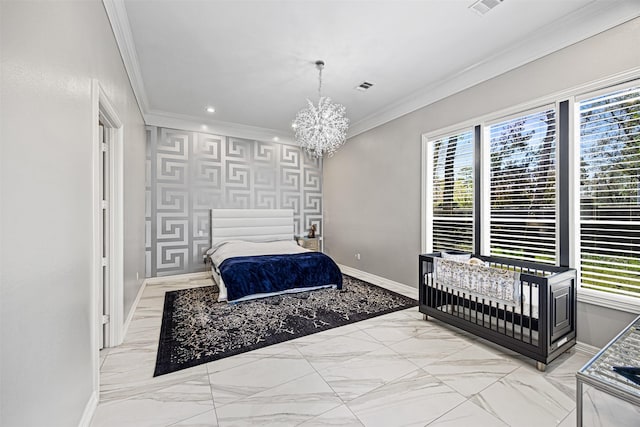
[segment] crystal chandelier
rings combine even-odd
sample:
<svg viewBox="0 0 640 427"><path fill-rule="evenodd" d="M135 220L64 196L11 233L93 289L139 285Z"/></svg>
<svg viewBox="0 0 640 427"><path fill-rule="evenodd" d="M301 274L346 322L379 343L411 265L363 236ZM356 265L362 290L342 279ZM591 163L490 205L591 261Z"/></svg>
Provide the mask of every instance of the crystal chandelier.
<svg viewBox="0 0 640 427"><path fill-rule="evenodd" d="M298 112L292 124L295 134L296 142L310 154L316 157L322 157L325 152L330 156L345 142L349 121L346 115L346 110L344 106L332 103L330 97L323 97L321 93L322 83L322 71L324 67L324 61L318 60L315 64L319 72L319 84L318 88L319 98L317 107L307 98L308 107Z"/></svg>

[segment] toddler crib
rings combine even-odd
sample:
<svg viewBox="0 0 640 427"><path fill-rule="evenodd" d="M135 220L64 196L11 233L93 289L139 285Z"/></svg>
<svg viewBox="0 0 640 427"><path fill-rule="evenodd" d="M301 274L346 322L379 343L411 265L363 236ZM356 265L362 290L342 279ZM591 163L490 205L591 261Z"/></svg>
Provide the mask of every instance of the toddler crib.
<svg viewBox="0 0 640 427"><path fill-rule="evenodd" d="M430 316L512 350L535 360L537 369L544 371L547 364L574 345L576 341L576 271L570 268L489 256L473 255L479 265L443 260L441 254L437 253L419 255L419 309L427 320Z"/></svg>

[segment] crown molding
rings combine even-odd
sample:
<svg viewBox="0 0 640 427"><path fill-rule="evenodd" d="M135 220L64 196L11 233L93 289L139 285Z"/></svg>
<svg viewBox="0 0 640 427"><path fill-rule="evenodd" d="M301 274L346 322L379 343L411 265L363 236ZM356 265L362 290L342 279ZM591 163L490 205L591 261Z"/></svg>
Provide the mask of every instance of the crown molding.
<svg viewBox="0 0 640 427"><path fill-rule="evenodd" d="M144 114L145 123L148 125L214 134L254 140L276 142L273 138L278 137L278 143L288 145L297 145L290 134L279 130L252 126L231 122L218 121L210 119L204 120L198 117L158 111L157 110L150 113Z"/></svg>
<svg viewBox="0 0 640 427"><path fill-rule="evenodd" d="M557 20L545 26L530 37L522 39L521 41L458 72L445 79L423 88L411 95L391 104L387 108L378 111L352 124L348 133L349 138L353 137L476 85L600 33L640 16L640 2L629 0L618 0L614 1L596 0L575 13Z"/></svg>
<svg viewBox="0 0 640 427"><path fill-rule="evenodd" d="M120 53L122 59L139 108L143 115L148 111L148 103L140 66L125 6L124 0L102 0L116 40Z"/></svg>
<svg viewBox="0 0 640 427"><path fill-rule="evenodd" d="M391 104L385 108L351 124L348 134L348 139L464 90L604 31L640 16L640 2L633 0L595 0L577 12L550 23L531 36L450 76L446 79L424 87L413 94ZM283 144L294 144L291 134L283 135L284 131L229 122L215 121L161 111L150 111L141 71L124 2L124 0L102 0L113 30L116 41L136 99L147 124L166 127L180 127L187 130L214 132L225 135L251 139L272 141L274 136L278 136Z"/></svg>
<svg viewBox="0 0 640 427"><path fill-rule="evenodd" d="M139 62L125 6L124 0L102 0L114 34L130 83L146 124L150 125L211 133L248 139L274 142L273 137L278 137L278 143L289 145L297 145L293 139L291 133L280 130L259 127L230 122L226 122L185 115L150 109Z"/></svg>

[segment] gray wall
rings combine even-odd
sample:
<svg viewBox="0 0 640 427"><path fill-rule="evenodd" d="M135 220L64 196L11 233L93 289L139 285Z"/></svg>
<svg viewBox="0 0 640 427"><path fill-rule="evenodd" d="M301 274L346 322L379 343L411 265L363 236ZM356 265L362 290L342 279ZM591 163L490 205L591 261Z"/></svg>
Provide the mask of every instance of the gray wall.
<svg viewBox="0 0 640 427"><path fill-rule="evenodd" d="M146 231L147 275L153 277L203 271L205 267L202 256L210 246L210 208L293 208L296 232L303 233L314 223L318 228L318 234L322 234L322 161L308 156L300 147L269 142L255 141L204 133L149 126L147 130L147 174Z"/></svg>
<svg viewBox="0 0 640 427"><path fill-rule="evenodd" d="M94 126L91 92L92 77L99 80L124 124L125 178L125 316L140 286L135 273L144 271L144 125L126 74L102 3L98 0L44 2L0 1L1 101L0 128L1 132L0 179L1 186L0 253L0 344L0 426L77 426L92 393L93 382L91 334L95 320L91 318L92 240L92 130Z"/></svg>
<svg viewBox="0 0 640 427"><path fill-rule="evenodd" d="M417 286L417 256L420 251L421 145L421 134L453 125L599 79L640 66L640 18L627 23L437 102L352 138L324 165L324 193L325 249L337 262L405 284ZM579 341L601 347L634 315L579 303ZM601 323L585 320L588 313L596 313ZM361 260L356 260L355 253L361 253Z"/></svg>

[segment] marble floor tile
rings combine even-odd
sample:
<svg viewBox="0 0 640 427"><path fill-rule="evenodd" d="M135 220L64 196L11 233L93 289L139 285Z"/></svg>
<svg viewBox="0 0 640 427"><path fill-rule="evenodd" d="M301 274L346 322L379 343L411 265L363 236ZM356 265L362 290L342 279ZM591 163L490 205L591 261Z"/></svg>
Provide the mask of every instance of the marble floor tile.
<svg viewBox="0 0 640 427"><path fill-rule="evenodd" d="M318 372L340 397L345 402L356 398L391 381L416 370L417 366L405 359L390 349L383 348L343 361L336 362L331 366L322 369Z"/></svg>
<svg viewBox="0 0 640 427"><path fill-rule="evenodd" d="M424 314L420 312L418 307L413 307L415 308L410 308L405 310L399 311L402 313L411 318L416 320L420 320L424 321Z"/></svg>
<svg viewBox="0 0 640 427"><path fill-rule="evenodd" d="M107 402L118 400L126 399L165 389L172 386L183 384L200 380L209 374L205 365L198 366L155 377L153 377L153 371L154 365L122 373L106 374L101 374L100 398L101 402Z"/></svg>
<svg viewBox="0 0 640 427"><path fill-rule="evenodd" d="M211 412L213 408L213 401L188 401L183 398L176 400L168 400L162 395L147 394L138 398L132 398L99 404L94 415L91 427L147 427L167 426L182 420L207 412Z"/></svg>
<svg viewBox="0 0 640 427"><path fill-rule="evenodd" d="M353 324L350 324L320 332L304 336L290 341L294 345L298 348L302 348L303 347L321 342L325 342L328 338L347 335L360 331L361 330L357 327L357 323Z"/></svg>
<svg viewBox="0 0 640 427"><path fill-rule="evenodd" d="M157 355L157 345L149 346L132 346L124 344L116 348L113 348L106 357L102 367L101 373L107 374L120 373L137 370L143 367L148 369L152 374Z"/></svg>
<svg viewBox="0 0 640 427"><path fill-rule="evenodd" d="M349 409L345 404L338 407L319 415L316 417L302 423L299 427L365 427Z"/></svg>
<svg viewBox="0 0 640 427"><path fill-rule="evenodd" d="M640 407L624 401L601 391L588 387L584 387L583 402L583 427L608 427L612 426L619 427L636 426L640 425Z"/></svg>
<svg viewBox="0 0 640 427"><path fill-rule="evenodd" d="M430 427L509 427L504 422L467 400L463 403L427 425Z"/></svg>
<svg viewBox="0 0 640 427"><path fill-rule="evenodd" d="M271 355L263 353L252 351L210 362L205 364L209 373L212 374L230 369L253 362L263 359Z"/></svg>
<svg viewBox="0 0 640 427"><path fill-rule="evenodd" d="M405 340L424 333L430 329L437 327L433 323L427 322L407 314L407 310L403 310L398 312L356 323L356 326L379 341L386 344Z"/></svg>
<svg viewBox="0 0 640 427"><path fill-rule="evenodd" d="M332 409L340 406L342 402L325 381L316 372L240 400L220 406L217 410L219 423L222 427L231 426L293 426L309 420Z"/></svg>
<svg viewBox="0 0 640 427"><path fill-rule="evenodd" d="M217 416L215 410L211 410L187 419L178 422L170 425L172 427L218 427L219 425L217 420Z"/></svg>
<svg viewBox="0 0 640 427"><path fill-rule="evenodd" d="M263 358L253 362L209 374L212 393L216 405L224 405L234 401L254 395L311 373L315 372L311 364L298 353L290 352Z"/></svg>
<svg viewBox="0 0 640 427"><path fill-rule="evenodd" d="M571 399L575 401L576 393L576 372L582 368L593 356L574 350L565 353L549 364L544 374L545 379L557 389L561 391ZM527 366L530 370L534 367Z"/></svg>
<svg viewBox="0 0 640 427"><path fill-rule="evenodd" d="M330 329L320 332L316 334L308 335L310 336L317 335L325 339L328 337L341 336L350 334L359 331L358 324L361 322L357 322L334 328Z"/></svg>
<svg viewBox="0 0 640 427"><path fill-rule="evenodd" d="M577 424L576 413L576 409L573 409L558 425L558 427L575 427ZM582 427L585 427L589 424L584 424L584 426Z"/></svg>
<svg viewBox="0 0 640 427"><path fill-rule="evenodd" d="M530 426L534 427L559 424L575 406L575 401L549 383L541 373L524 367L520 367L470 399L473 402L510 425L526 427Z"/></svg>
<svg viewBox="0 0 640 427"><path fill-rule="evenodd" d="M443 359L466 348L471 346L473 343L457 336L452 332L442 328L432 328L417 336L401 341L387 344L387 346L408 359L417 365L422 367Z"/></svg>
<svg viewBox="0 0 640 427"><path fill-rule="evenodd" d="M483 390L519 367L518 363L475 344L435 362L424 366L425 370L464 396L469 397Z"/></svg>
<svg viewBox="0 0 640 427"><path fill-rule="evenodd" d="M334 365L338 362L342 362L385 347L369 335L361 331L358 331L350 334L334 337L329 337L327 340L299 348L300 353L312 364L315 369L320 370Z"/></svg>
<svg viewBox="0 0 640 427"><path fill-rule="evenodd" d="M193 427L273 425L310 427L321 426L506 426L575 426L575 373L591 357L576 351L563 355L548 366L546 372L538 372L531 360L431 318L425 322L417 308L407 309L157 377L153 377L165 292L192 287L212 285L210 279L167 279L146 287L122 345L100 352L101 376L100 401L91 426L186 426ZM610 398L598 396L588 387L585 396L585 426L611 425L614 416L632 423L640 417L636 408L626 408ZM606 405L594 407L596 401ZM416 290L402 289L408 294Z"/></svg>
<svg viewBox="0 0 640 427"><path fill-rule="evenodd" d="M464 397L420 368L406 376L391 382L347 403L349 408L366 427L410 426L424 426L436 419L465 401Z"/></svg>

